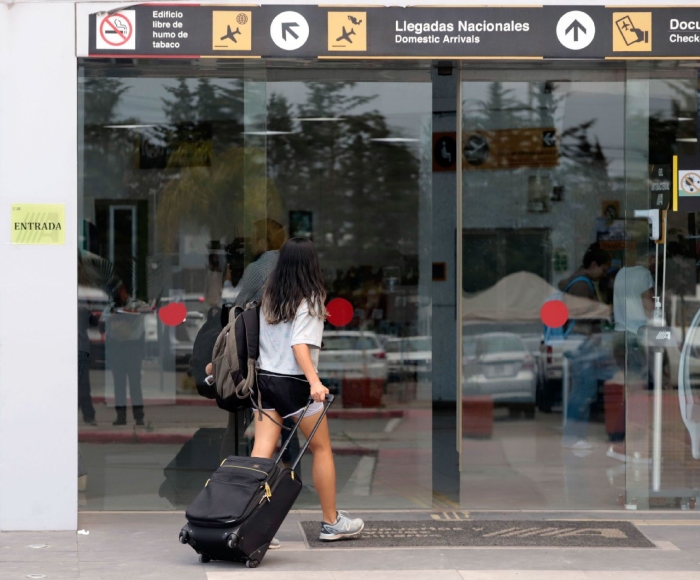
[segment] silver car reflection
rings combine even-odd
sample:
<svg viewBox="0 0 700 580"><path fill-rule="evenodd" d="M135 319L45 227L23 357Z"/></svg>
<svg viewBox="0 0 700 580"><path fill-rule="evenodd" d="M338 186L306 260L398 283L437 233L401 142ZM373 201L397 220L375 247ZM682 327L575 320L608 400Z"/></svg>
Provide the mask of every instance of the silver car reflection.
<svg viewBox="0 0 700 580"><path fill-rule="evenodd" d="M494 403L509 407L512 412L523 410L528 417L534 416L535 409L537 378L537 362L519 335L505 332L494 332L465 338L463 350L463 395L485 395L493 398Z"/></svg>

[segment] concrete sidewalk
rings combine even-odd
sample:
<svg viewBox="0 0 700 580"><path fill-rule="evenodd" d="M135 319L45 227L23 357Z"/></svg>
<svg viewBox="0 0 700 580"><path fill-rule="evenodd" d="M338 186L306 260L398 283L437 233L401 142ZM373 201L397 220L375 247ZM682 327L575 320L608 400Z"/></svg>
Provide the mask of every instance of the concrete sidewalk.
<svg viewBox="0 0 700 580"><path fill-rule="evenodd" d="M241 565L222 562L200 564L195 551L177 542L178 532L185 521L183 512L80 513L80 526L88 535L65 532L17 532L0 534L0 579L43 578L54 579L77 578L89 580L232 580L248 573L261 580L346 580L371 579L504 580L516 579L561 580L606 579L623 580L697 580L700 576L700 513L684 512L482 512L438 512L430 511L353 513L369 520L444 521L458 518L462 520L477 519L522 520L524 524L554 520L622 520L631 522L655 544L655 548L474 548L446 547L381 549L375 548L338 548L310 549L304 540L299 523L319 518L318 512L293 510L278 533L282 548L269 552L259 568L250 570Z"/></svg>

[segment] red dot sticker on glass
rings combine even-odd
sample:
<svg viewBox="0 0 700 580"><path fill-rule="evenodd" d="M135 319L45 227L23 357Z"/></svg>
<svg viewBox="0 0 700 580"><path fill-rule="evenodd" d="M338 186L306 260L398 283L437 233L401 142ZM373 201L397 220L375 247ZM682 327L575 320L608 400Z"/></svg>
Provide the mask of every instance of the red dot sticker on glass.
<svg viewBox="0 0 700 580"><path fill-rule="evenodd" d="M565 324L569 317L568 309L565 303L559 300L552 300L545 302L540 311L541 321L547 326L551 328L560 328Z"/></svg>
<svg viewBox="0 0 700 580"><path fill-rule="evenodd" d="M328 313L328 322L337 327L345 326L351 321L354 315L354 308L350 302L341 298L335 298L329 302L326 308Z"/></svg>
<svg viewBox="0 0 700 580"><path fill-rule="evenodd" d="M159 309L158 314L160 320L167 326L177 326L185 321L187 314L187 307L182 303L173 303Z"/></svg>

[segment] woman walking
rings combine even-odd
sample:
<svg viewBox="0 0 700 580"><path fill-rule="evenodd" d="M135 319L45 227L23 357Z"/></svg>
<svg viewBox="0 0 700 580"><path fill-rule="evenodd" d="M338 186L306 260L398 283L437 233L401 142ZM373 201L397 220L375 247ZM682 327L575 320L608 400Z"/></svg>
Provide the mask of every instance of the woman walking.
<svg viewBox="0 0 700 580"><path fill-rule="evenodd" d="M281 249L278 262L267 283L263 294L260 313L260 349L257 387L253 394L254 406L261 402L261 410L255 407L255 440L252 457L272 458L281 433L283 419L290 418L300 422L299 428L308 438L316 422L315 415L322 411L324 398L329 391L318 378L317 369L324 325L326 292L316 250L312 242L304 238L291 238ZM351 519L347 513L336 511L336 476L327 419L324 418L310 444L313 455L312 474L323 512L320 535L321 540L339 540L360 534L364 526L362 519ZM305 415L301 416L310 396L313 400Z"/></svg>

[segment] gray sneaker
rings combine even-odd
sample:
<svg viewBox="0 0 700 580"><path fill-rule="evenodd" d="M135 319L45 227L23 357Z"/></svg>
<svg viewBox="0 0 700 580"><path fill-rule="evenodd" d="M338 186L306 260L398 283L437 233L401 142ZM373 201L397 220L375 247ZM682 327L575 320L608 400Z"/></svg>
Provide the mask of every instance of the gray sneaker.
<svg viewBox="0 0 700 580"><path fill-rule="evenodd" d="M280 541L275 538L273 538L270 543L268 547L268 549L272 550L280 548L281 544L280 545Z"/></svg>
<svg viewBox="0 0 700 580"><path fill-rule="evenodd" d="M322 521L321 527L320 540L331 541L357 536L361 533L364 527L364 523L362 519L351 519L347 513L339 510L335 523L331 524Z"/></svg>

